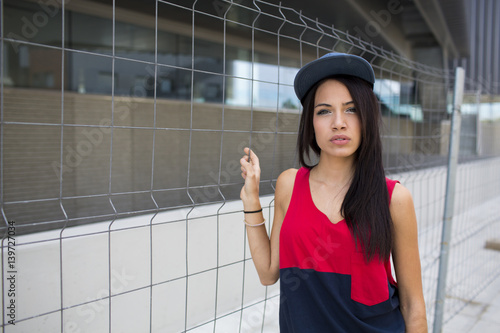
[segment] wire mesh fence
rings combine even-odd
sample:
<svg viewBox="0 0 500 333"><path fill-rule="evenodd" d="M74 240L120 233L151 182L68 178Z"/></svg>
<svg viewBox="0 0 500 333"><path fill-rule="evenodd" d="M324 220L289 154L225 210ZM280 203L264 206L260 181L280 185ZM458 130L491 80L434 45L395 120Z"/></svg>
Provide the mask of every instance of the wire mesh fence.
<svg viewBox="0 0 500 333"><path fill-rule="evenodd" d="M92 3L76 0L61 2L2 1L1 62L1 95L0 192L4 222L2 246L2 328L5 333L31 331L34 327L47 332L274 332L278 331L279 286L261 287L249 254L239 196L242 183L238 161L245 146L251 146L261 160L261 200L270 231L272 221L274 184L281 171L298 166L295 144L301 108L293 93L293 77L302 65L332 50L360 55L372 63L377 79L374 87L383 115L384 162L388 176L397 179L412 191L417 213L425 297L430 328L433 320L445 192L453 73L410 61L362 39L378 32L361 26L356 36L311 18L294 9L263 1L151 1L138 4L117 1ZM445 323L500 274L499 252L484 249L485 241L499 237L500 216L495 209L500 202L499 143L498 103L484 101L480 91L470 91L464 98L459 167L445 315Z"/></svg>

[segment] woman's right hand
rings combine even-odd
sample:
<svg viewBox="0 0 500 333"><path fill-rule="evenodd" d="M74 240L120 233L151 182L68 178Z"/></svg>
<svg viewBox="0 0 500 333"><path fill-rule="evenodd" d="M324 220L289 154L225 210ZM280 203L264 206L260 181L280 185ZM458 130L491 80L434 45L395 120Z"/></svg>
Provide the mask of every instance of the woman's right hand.
<svg viewBox="0 0 500 333"><path fill-rule="evenodd" d="M245 209L248 210L254 209L256 205L260 206L259 199L259 194L260 176L261 172L260 167L259 160L256 154L247 147L244 150L245 154L240 160L242 174L241 172L241 176L246 181L240 193L240 197L243 202ZM248 161L250 156L250 162Z"/></svg>

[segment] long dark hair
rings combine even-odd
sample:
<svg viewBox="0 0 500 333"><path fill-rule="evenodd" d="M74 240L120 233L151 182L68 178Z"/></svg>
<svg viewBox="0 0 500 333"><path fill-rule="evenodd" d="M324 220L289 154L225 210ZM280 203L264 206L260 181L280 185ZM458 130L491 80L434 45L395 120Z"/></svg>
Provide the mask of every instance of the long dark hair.
<svg viewBox="0 0 500 333"><path fill-rule="evenodd" d="M340 75L327 78L337 80L346 86L354 102L361 126L361 143L355 154L354 171L352 182L346 194L341 207L341 213L354 238L357 246L361 248L365 255L366 260L369 261L378 256L379 260L388 260L392 249L393 233L393 227L389 209L389 199L382 159L382 146L380 134L381 115L377 99L369 83L356 77ZM302 101L304 108L301 117L298 136L298 149L300 165L309 168L314 167L306 161L305 156L310 161L310 151L319 156L321 150L316 142L313 124L314 102L317 89L326 79L314 85Z"/></svg>

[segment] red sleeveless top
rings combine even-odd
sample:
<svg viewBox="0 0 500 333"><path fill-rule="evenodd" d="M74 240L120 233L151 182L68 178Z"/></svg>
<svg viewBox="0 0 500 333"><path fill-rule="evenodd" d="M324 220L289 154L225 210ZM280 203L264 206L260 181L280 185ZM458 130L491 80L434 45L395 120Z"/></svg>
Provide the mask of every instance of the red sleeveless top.
<svg viewBox="0 0 500 333"><path fill-rule="evenodd" d="M280 287L281 291L280 324L280 332L404 332L404 323L400 310L396 283L392 276L390 261L380 262L377 257L366 264L364 254L356 249L354 239L344 219L334 224L315 205L312 199L309 183L310 169L300 168L297 173L290 203L281 228L280 237ZM397 182L386 178L389 200Z"/></svg>

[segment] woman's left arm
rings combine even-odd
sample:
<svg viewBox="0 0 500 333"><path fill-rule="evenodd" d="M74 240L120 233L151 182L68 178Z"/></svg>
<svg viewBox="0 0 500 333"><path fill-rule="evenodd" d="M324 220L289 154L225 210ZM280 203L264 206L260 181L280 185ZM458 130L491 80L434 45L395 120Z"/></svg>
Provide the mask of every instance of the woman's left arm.
<svg viewBox="0 0 500 333"><path fill-rule="evenodd" d="M415 210L411 194L404 186L397 184L394 189L392 196L390 207L390 211L394 226L394 232L393 259L400 300L400 306L406 327L406 333L427 332L427 325L425 305L423 294L420 259L418 247L418 234Z"/></svg>

